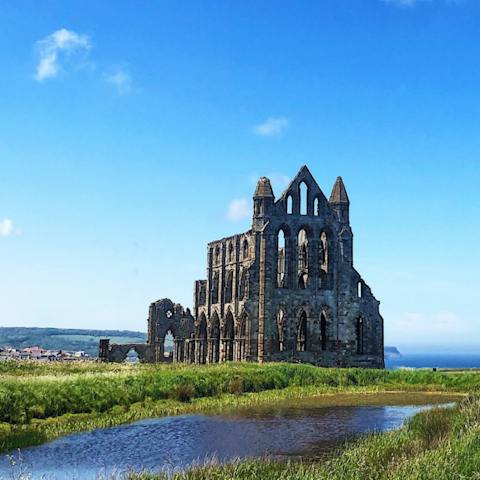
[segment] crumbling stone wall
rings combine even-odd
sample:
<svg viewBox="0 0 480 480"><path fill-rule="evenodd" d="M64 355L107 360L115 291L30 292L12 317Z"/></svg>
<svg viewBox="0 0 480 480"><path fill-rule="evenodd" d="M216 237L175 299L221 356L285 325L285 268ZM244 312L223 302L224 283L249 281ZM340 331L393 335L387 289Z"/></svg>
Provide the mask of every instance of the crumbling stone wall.
<svg viewBox="0 0 480 480"><path fill-rule="evenodd" d="M338 177L328 201L305 165L279 198L275 199L269 180L263 176L259 181L253 197L253 227L247 232L209 243L207 250L207 279L194 282L194 315L167 299L150 304L147 347L143 356L148 361L165 361L163 346L166 333L170 330L175 339L174 362L211 363L230 361L282 361L305 362L326 366L383 367L383 320L379 311L379 304L368 286L353 266L353 237L349 217L349 200L342 179ZM112 361L122 357L120 346L111 346L108 355L101 351L102 358Z"/></svg>

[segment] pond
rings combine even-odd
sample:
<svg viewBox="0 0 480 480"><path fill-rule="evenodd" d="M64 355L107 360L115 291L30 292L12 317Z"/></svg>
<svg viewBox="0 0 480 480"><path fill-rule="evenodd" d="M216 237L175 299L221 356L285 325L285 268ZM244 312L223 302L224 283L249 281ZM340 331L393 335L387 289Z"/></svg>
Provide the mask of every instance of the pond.
<svg viewBox="0 0 480 480"><path fill-rule="evenodd" d="M347 440L368 432L389 430L399 427L412 415L435 404L445 404L455 399L441 395L396 394L375 395L342 395L297 399L216 414L186 415L151 419L111 428L70 435L40 446L23 449L18 463L18 453L14 454L17 463L13 468L10 460L4 456L0 462L0 478L27 472L30 479L60 480L104 478L130 470L138 471L144 469L156 471L177 469L211 460L226 461L231 459L269 455L282 458L293 458L314 459L327 453Z"/></svg>

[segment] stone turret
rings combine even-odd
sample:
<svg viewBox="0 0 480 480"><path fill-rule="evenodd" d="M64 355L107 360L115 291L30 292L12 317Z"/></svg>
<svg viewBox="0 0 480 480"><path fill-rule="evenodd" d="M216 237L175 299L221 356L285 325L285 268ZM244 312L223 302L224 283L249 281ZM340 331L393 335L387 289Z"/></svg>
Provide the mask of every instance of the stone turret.
<svg viewBox="0 0 480 480"><path fill-rule="evenodd" d="M338 176L332 190L331 195L329 201L330 204L337 214L339 222L342 224L347 225L349 224L349 207L350 203L342 178Z"/></svg>
<svg viewBox="0 0 480 480"><path fill-rule="evenodd" d="M271 185L270 180L266 177L261 177L258 182L253 196L254 205L253 216L255 224L261 227L263 223L263 219L271 213L273 209L275 197Z"/></svg>
<svg viewBox="0 0 480 480"><path fill-rule="evenodd" d="M349 208L350 202L342 178L338 176L334 185L329 201L330 204L336 213L340 224L342 227L339 236L339 240L341 243L341 259L353 267L353 234L349 222Z"/></svg>

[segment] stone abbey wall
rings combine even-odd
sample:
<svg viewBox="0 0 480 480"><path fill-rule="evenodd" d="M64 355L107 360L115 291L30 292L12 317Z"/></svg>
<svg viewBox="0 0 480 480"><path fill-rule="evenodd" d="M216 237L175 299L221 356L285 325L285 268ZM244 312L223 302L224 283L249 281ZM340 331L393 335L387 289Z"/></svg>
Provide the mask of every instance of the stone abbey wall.
<svg viewBox="0 0 480 480"><path fill-rule="evenodd" d="M353 237L349 219L349 200L342 179L338 176L329 199L325 197L309 170L304 166L279 198L275 199L269 180L263 176L259 181L253 197L253 222L250 231L209 243L207 254L207 279L195 281L193 314L187 309L166 299L150 304L147 345L138 346L111 345L105 341L100 347L100 358L107 361L121 361L133 347L143 362L175 361L200 364L230 361L282 361L305 362L326 366L347 366L383 368L383 320L379 312L379 304L368 286L353 266ZM164 341L168 331L174 336L174 355L165 356Z"/></svg>

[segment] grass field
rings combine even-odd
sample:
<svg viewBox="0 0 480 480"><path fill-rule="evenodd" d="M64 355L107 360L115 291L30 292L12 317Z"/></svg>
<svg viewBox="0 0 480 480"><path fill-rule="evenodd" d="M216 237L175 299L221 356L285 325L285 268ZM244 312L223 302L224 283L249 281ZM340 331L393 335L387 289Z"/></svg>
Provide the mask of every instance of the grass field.
<svg viewBox="0 0 480 480"><path fill-rule="evenodd" d="M424 371L394 371L359 369L327 369L306 365L284 364L228 364L204 366L172 365L139 365L83 363L65 364L50 364L30 362L0 363L0 450L38 444L68 433L115 425L149 417L199 411L271 401L283 398L319 395L327 393L405 391L470 392L480 388L480 374L474 372L459 374Z"/></svg>

